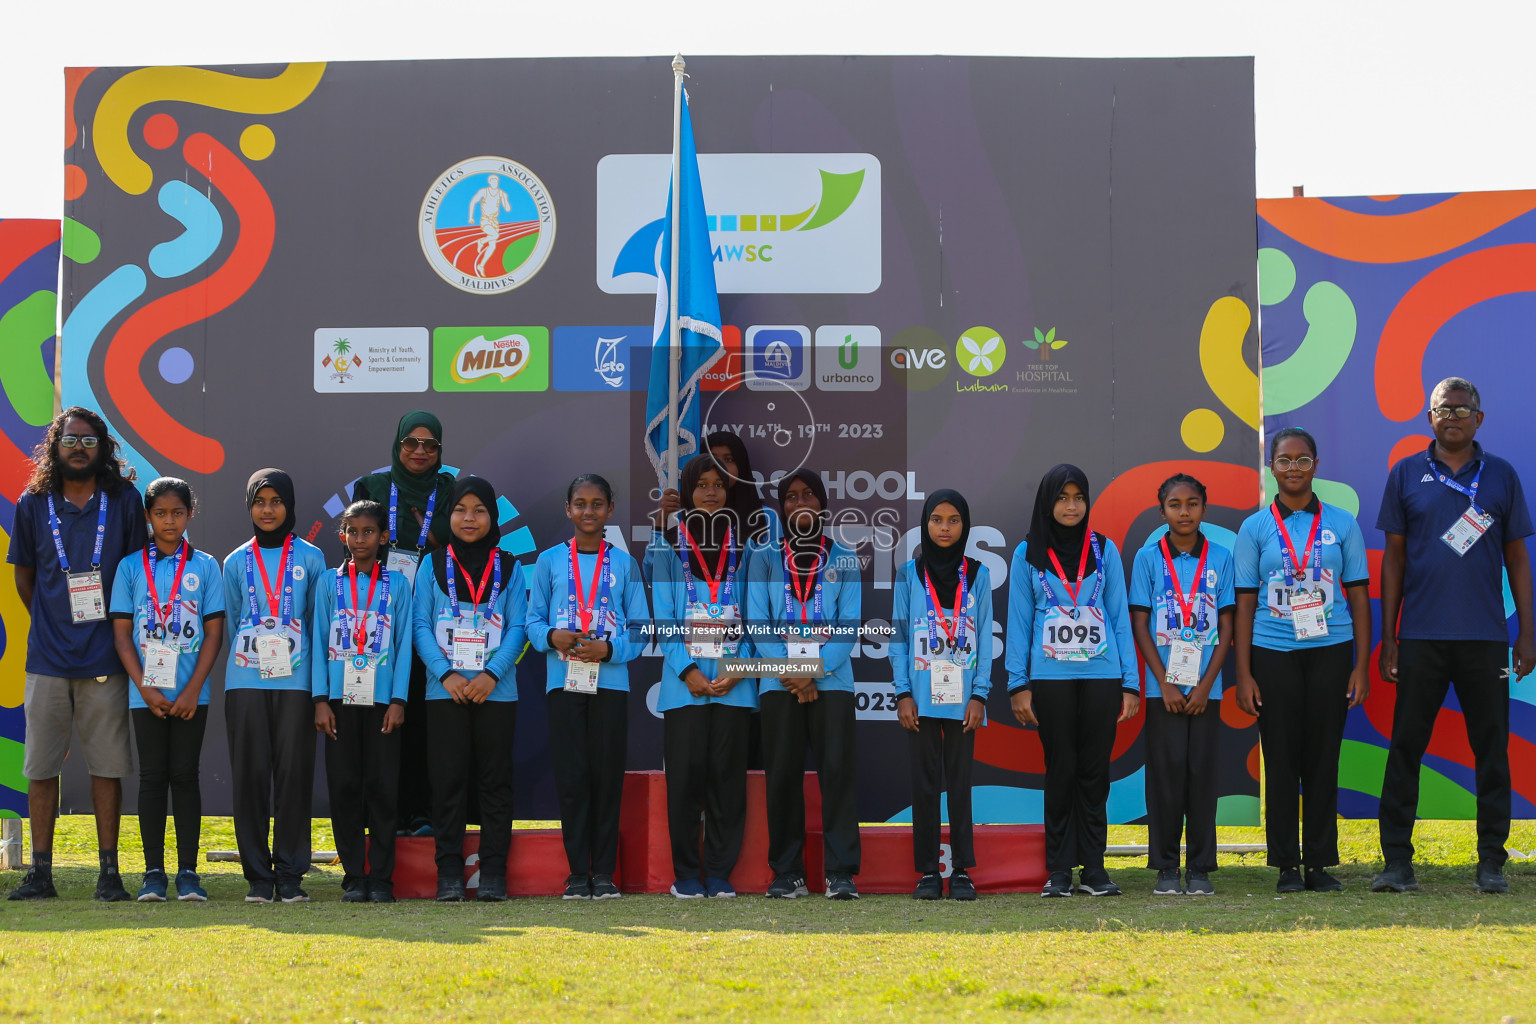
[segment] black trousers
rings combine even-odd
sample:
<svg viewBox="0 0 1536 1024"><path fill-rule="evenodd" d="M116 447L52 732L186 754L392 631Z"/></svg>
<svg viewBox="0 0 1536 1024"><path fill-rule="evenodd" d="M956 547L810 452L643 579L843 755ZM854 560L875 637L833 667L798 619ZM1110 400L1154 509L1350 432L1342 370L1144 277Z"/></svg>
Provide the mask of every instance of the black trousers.
<svg viewBox="0 0 1536 1024"><path fill-rule="evenodd" d="M612 874L616 871L621 803L627 754L628 692L602 689L593 694L573 693L559 689L546 693L550 744L564 843L570 874Z"/></svg>
<svg viewBox="0 0 1536 1024"><path fill-rule="evenodd" d="M427 741L426 669L421 659L413 654L404 723L400 731L400 768L398 775L397 817L399 830L411 831L431 820L432 808Z"/></svg>
<svg viewBox="0 0 1536 1024"><path fill-rule="evenodd" d="M1070 871L1073 867L1102 868L1107 841L1107 801L1110 785L1110 763L1122 701L1120 679L1081 680L1036 679L1030 685L1045 762L1044 812L1048 871Z"/></svg>
<svg viewBox="0 0 1536 1024"><path fill-rule="evenodd" d="M1179 870L1181 838L1187 829L1187 849L1184 863L1191 870L1209 872L1217 869L1217 774L1219 770L1220 700L1210 700L1200 716L1168 713L1161 698L1147 699L1145 730L1146 763L1145 784L1149 833L1148 868Z"/></svg>
<svg viewBox="0 0 1536 1024"><path fill-rule="evenodd" d="M1508 644L1497 641L1401 640L1393 728L1379 808L1381 847L1386 860L1413 858L1412 834L1418 807L1421 762L1449 686L1454 684L1476 766L1478 859L1504 865L1512 810L1511 779L1508 750L1509 733Z"/></svg>
<svg viewBox="0 0 1536 1024"><path fill-rule="evenodd" d="M513 746L517 709L516 701L459 704L449 699L427 701L428 739L437 867L439 879L462 879L464 868L463 843L469 807L469 790L472 779L477 780L480 805L479 867L483 877L505 877L513 817Z"/></svg>
<svg viewBox="0 0 1536 1024"><path fill-rule="evenodd" d="M226 692L226 724L232 768L234 829L245 878L251 882L299 881L310 867L312 797L316 739L312 699L308 691L239 689ZM269 847L269 819L272 843Z"/></svg>
<svg viewBox="0 0 1536 1024"><path fill-rule="evenodd" d="M963 732L963 721L933 717L919 717L919 731L908 733L912 785L914 865L919 874L939 873L941 869L940 793L947 792L952 866L955 870L975 867L971 790L975 734Z"/></svg>
<svg viewBox="0 0 1536 1024"><path fill-rule="evenodd" d="M855 700L853 692L820 691L816 700L802 704L788 691L770 691L761 697L761 722L764 754L770 867L776 874L804 872L805 813L803 788L807 749L811 752L819 777L826 873L858 873L861 859L858 825L855 749Z"/></svg>
<svg viewBox="0 0 1536 1024"><path fill-rule="evenodd" d="M728 879L739 858L746 821L746 770L753 713L751 709L718 704L674 708L664 713L664 765L666 776L669 832L675 878L680 880L704 877ZM701 811L703 816L703 857L701 866L700 851Z"/></svg>
<svg viewBox="0 0 1536 1024"><path fill-rule="evenodd" d="M178 870L197 870L202 808L199 777L200 756L208 717L208 706L199 706L192 719L160 718L147 708L132 708L132 718L140 767L139 776L138 813L146 870L165 870L165 830L168 808L173 798L177 844Z"/></svg>
<svg viewBox="0 0 1536 1024"><path fill-rule="evenodd" d="M374 883L391 883L395 856L396 808L400 762L400 732L381 733L387 705L349 706L338 700L330 702L336 721L337 738L324 740L325 762L334 836L344 873L343 889L355 889L365 878Z"/></svg>
<svg viewBox="0 0 1536 1024"><path fill-rule="evenodd" d="M1269 866L1321 868L1338 864L1337 794L1340 751L1348 705L1348 682L1354 663L1354 644L1345 642L1295 651L1279 651L1253 646L1250 665L1262 702L1259 725L1265 771L1265 811ZM1301 815L1301 844L1297 842L1297 815ZM1298 790L1305 800L1298 809Z"/></svg>

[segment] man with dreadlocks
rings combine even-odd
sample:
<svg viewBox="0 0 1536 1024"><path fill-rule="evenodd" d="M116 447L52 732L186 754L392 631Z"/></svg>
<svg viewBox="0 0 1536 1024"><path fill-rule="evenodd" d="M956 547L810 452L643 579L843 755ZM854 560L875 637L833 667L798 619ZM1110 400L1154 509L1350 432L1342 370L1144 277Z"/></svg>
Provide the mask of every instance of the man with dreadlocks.
<svg viewBox="0 0 1536 1024"><path fill-rule="evenodd" d="M91 784L101 867L94 898L108 902L128 900L117 862L122 779L132 773L127 677L117 653L106 609L116 570L125 557L146 548L147 530L141 495L118 460L118 445L97 413L73 406L55 417L33 455L34 471L17 505L8 556L22 604L30 610L24 693L26 732L23 773L28 780L29 815L32 827L32 866L22 884L8 895L13 901L57 897L52 877L52 847L60 776L74 728L79 730Z"/></svg>

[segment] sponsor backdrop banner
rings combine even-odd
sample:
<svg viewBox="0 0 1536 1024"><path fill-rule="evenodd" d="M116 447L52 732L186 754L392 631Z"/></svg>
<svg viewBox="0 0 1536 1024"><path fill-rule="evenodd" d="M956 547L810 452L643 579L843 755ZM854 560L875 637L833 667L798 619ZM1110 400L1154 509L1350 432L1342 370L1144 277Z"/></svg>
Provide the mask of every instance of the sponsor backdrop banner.
<svg viewBox="0 0 1536 1024"><path fill-rule="evenodd" d="M8 549L16 504L31 474L30 452L41 439L54 411L53 368L56 348L57 278L61 232L58 220L0 219L0 377L5 399L0 405L0 559ZM26 815L26 782L22 774L22 750L25 737L24 694L25 654L30 615L17 596L12 566L0 560L0 816ZM63 238L67 251L80 260L93 259L97 251L90 237L72 231Z"/></svg>
<svg viewBox="0 0 1536 1024"><path fill-rule="evenodd" d="M1385 538L1375 527L1388 468L1401 458L1424 451L1433 438L1426 416L1432 387L1447 376L1465 377L1478 387L1487 418L1478 438L1489 451L1510 460L1529 487L1536 464L1536 439L1530 434L1523 374L1507 372L1529 362L1530 325L1536 318L1531 256L1536 249L1536 190L1507 192L1266 200L1258 201L1263 342L1265 427L1306 426L1320 444L1319 497L1356 513L1370 550L1377 644L1381 634L1378 569ZM1340 814L1376 818L1394 711L1395 687L1382 683L1373 651L1371 697L1349 717L1340 769ZM1421 772L1420 816L1428 818L1476 818L1474 763L1454 690L1440 713ZM1510 745L1515 818L1536 817L1536 681L1510 682ZM1506 578L1505 607L1513 640L1517 625Z"/></svg>
<svg viewBox="0 0 1536 1024"><path fill-rule="evenodd" d="M1155 488L1172 471L1193 471L1212 488L1211 535L1223 541L1258 501L1253 178L1252 68L1250 59L1148 60L767 57L690 59L690 91L728 351L702 385L704 421L740 432L764 480L805 464L824 474L842 538L858 545L867 633L857 649L861 817L901 821L910 808L907 753L891 704L888 622L894 573L914 548L922 496L947 485L966 493L975 517L972 552L991 568L995 588L996 692L977 745L976 804L979 821L1039 821L1044 761L1036 733L1016 727L1008 710L1002 647L1009 565L1043 471L1060 460L1081 464L1096 487L1095 525L1130 555L1158 529ZM74 69L68 73L67 232L94 239L90 261L65 254L63 399L102 409L143 479L167 472L191 478L203 502L194 541L222 556L249 535L242 486L255 467L283 466L297 481L299 532L338 555L334 532L351 481L386 464L395 420L408 408L430 408L445 420L444 463L496 483L504 546L530 567L537 551L568 538L564 488L581 471L608 476L623 501L609 534L640 556L656 482L641 446L658 240L667 197L671 118L670 60L637 58L318 64L233 68ZM539 659L522 659L516 744L520 817L555 816ZM1256 728L1226 700L1222 821L1257 820ZM631 768L660 768L661 723L652 710L661 660L652 653L632 664ZM1109 813L1135 822L1145 811L1139 717L1119 731ZM204 777L210 811L229 810L223 727L210 727Z"/></svg>

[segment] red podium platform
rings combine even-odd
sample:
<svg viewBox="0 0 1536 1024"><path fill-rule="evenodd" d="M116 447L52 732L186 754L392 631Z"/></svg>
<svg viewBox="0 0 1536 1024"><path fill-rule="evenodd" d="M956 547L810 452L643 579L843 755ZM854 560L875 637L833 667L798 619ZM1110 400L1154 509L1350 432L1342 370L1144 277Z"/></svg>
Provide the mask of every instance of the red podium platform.
<svg viewBox="0 0 1536 1024"><path fill-rule="evenodd" d="M974 826L974 845L978 864L968 872L981 893L1041 892L1048 875L1045 862L1044 825L1008 824ZM911 825L861 827L861 870L855 880L862 894L910 894L918 878L914 866ZM949 877L948 854L949 828L945 827L940 830L945 863L943 875Z"/></svg>
<svg viewBox="0 0 1536 1024"><path fill-rule="evenodd" d="M560 829L514 829L507 871L508 894L516 896L548 896L561 894L568 872ZM436 895L437 870L434 859L435 843L433 838L399 837L396 841L396 863L393 881L396 898L431 899ZM479 878L479 830L468 830L463 843L466 861L465 878L470 897L475 894Z"/></svg>

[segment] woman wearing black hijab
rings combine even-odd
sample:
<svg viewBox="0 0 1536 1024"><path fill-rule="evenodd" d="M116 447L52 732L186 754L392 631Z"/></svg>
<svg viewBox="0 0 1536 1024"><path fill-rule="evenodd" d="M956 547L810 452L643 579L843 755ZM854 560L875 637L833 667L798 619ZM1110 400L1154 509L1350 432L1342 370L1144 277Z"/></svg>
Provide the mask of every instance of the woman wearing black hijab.
<svg viewBox="0 0 1536 1024"><path fill-rule="evenodd" d="M1038 725L1046 766L1044 797L1048 879L1043 896L1071 896L1071 869L1082 866L1077 890L1097 897L1121 893L1104 870L1110 762L1118 723L1134 717L1139 707L1139 675L1129 617L1124 569L1115 543L1088 528L1089 486L1086 475L1074 465L1053 466L1040 483L1026 542L1015 549L1010 572L1006 654L1012 710L1022 725Z"/></svg>
<svg viewBox="0 0 1536 1024"><path fill-rule="evenodd" d="M984 724L986 702L991 690L992 632L991 580L986 568L964 554L971 526L968 504L956 490L944 489L932 492L924 503L918 556L901 567L894 592L892 620L896 630L890 652L899 723L909 731L913 794L914 867L920 876L913 898L940 899L943 895L940 856L940 793L947 790L953 859L949 896L962 901L976 899L976 890L966 870L975 865L971 805L971 777L976 729Z"/></svg>
<svg viewBox="0 0 1536 1024"><path fill-rule="evenodd" d="M770 866L776 875L767 896L791 898L809 893L803 855L805 836L803 777L807 747L814 752L822 801L826 897L843 900L859 898L853 878L861 865L855 785L855 705L851 656L861 622L861 575L857 559L849 549L823 533L828 497L819 474L801 468L781 478L777 486L784 542L759 548L749 567L749 623L761 631L753 637L758 655L771 658L821 659L822 675L791 678L764 677L759 681L765 769Z"/></svg>
<svg viewBox="0 0 1536 1024"><path fill-rule="evenodd" d="M248 887L247 903L302 902L309 899L300 884L310 865L310 827L315 752L313 704L311 694L311 627L316 588L329 576L320 549L294 536L295 498L291 477L279 469L264 469L250 476L245 494L254 536L224 559L223 582L231 648L225 675L225 717L231 761L236 841Z"/></svg>
<svg viewBox="0 0 1536 1024"><path fill-rule="evenodd" d="M506 900L506 869L513 816L513 741L518 697L515 664L525 644L526 590L519 561L499 549L495 491L486 480L470 476L460 477L452 490L448 509L452 535L449 544L429 555L430 573L424 569L415 589L413 624L416 650L427 668L427 736L440 902L465 899L463 844L471 779L477 780L481 813L479 901Z"/></svg>

